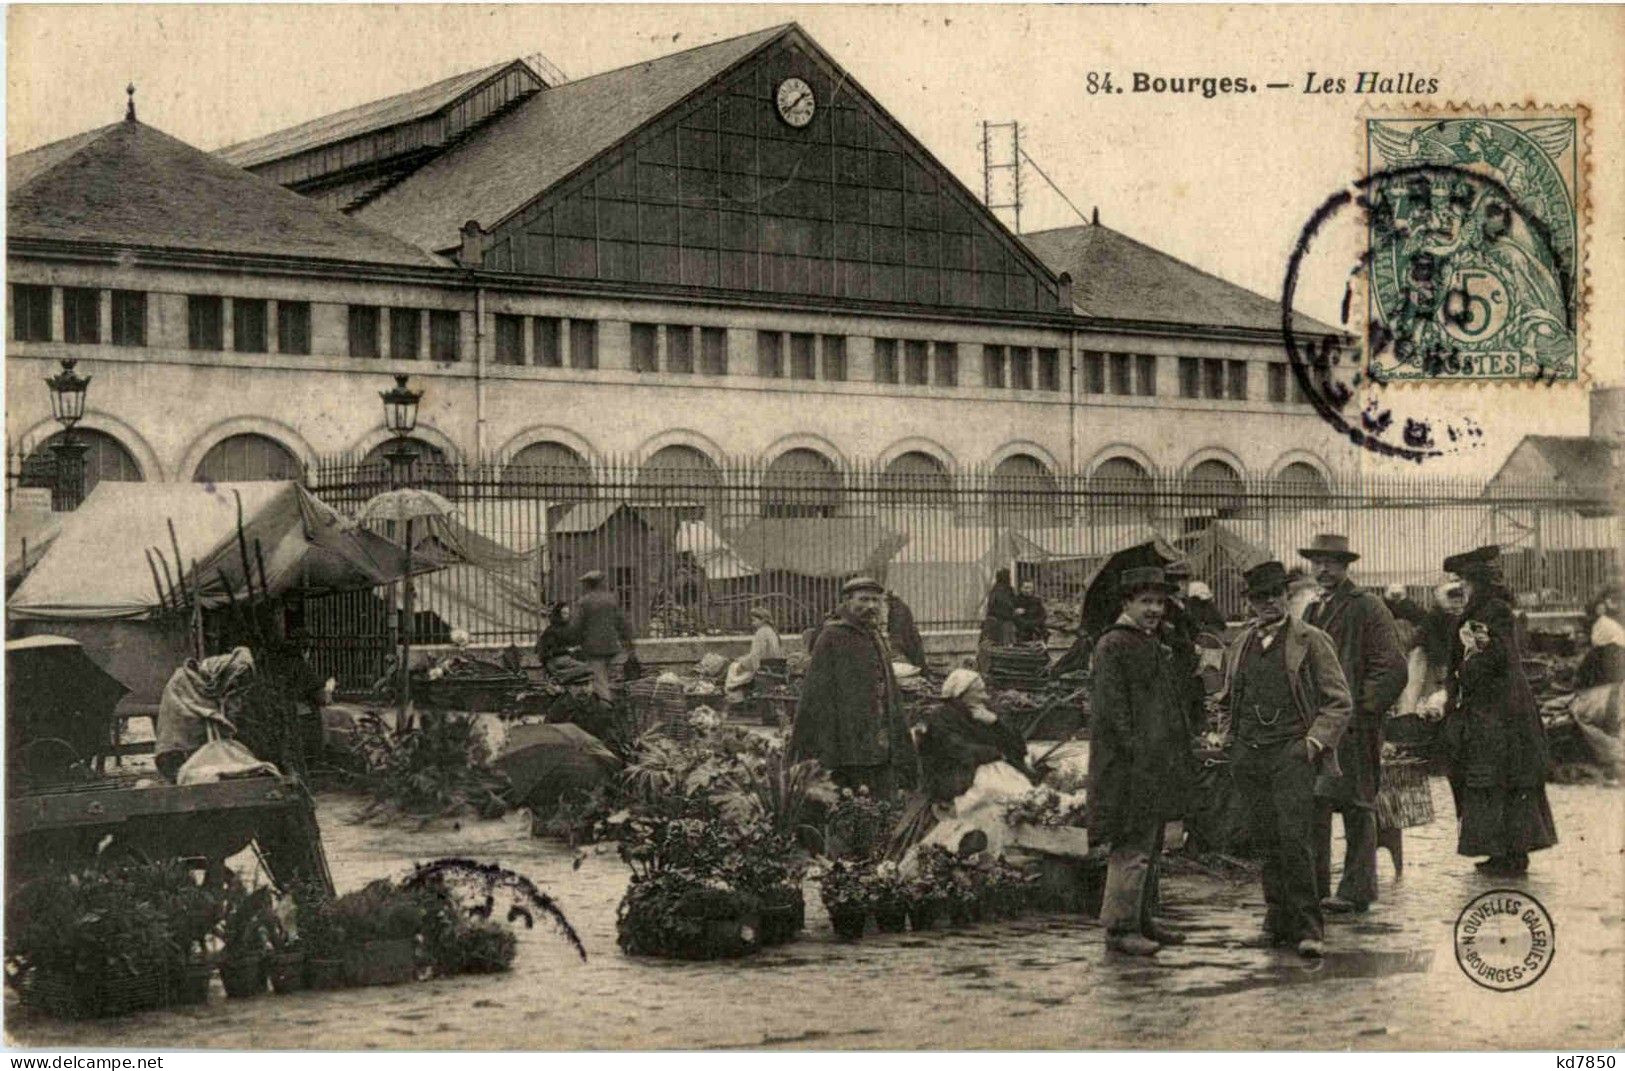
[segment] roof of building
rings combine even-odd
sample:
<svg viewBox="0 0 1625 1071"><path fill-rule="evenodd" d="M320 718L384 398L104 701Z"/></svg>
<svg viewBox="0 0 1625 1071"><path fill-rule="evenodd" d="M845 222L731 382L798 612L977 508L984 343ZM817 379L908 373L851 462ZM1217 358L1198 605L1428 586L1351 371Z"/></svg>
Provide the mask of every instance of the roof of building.
<svg viewBox="0 0 1625 1071"><path fill-rule="evenodd" d="M1613 449L1609 443L1594 437L1526 435L1515 448L1489 483L1493 486L1505 476L1522 481L1524 475L1512 476L1522 467L1528 451L1534 451L1550 470L1541 478L1560 481L1571 486L1588 489L1608 487L1617 478L1613 465Z"/></svg>
<svg viewBox="0 0 1625 1071"><path fill-rule="evenodd" d="M1069 272L1073 281L1073 304L1081 314L1102 319L1272 331L1281 330L1280 303L1225 280L1105 226L1096 223L1022 234L1021 238L1054 272ZM1321 334L1342 334L1340 330L1300 313L1293 318L1299 330Z"/></svg>
<svg viewBox="0 0 1625 1071"><path fill-rule="evenodd" d="M498 73L521 61L509 60L486 67L456 75L431 84L344 110L216 150L215 155L228 162L245 168L431 115Z"/></svg>
<svg viewBox="0 0 1625 1071"><path fill-rule="evenodd" d="M748 55L789 30L789 23L683 51L546 89L426 165L354 215L433 251L458 246L461 225L472 218L488 230L562 179L618 143Z"/></svg>
<svg viewBox="0 0 1625 1071"><path fill-rule="evenodd" d="M7 224L10 237L108 243L184 250L325 259L414 267L442 266L445 262L398 238L319 205L131 118L9 158Z"/></svg>

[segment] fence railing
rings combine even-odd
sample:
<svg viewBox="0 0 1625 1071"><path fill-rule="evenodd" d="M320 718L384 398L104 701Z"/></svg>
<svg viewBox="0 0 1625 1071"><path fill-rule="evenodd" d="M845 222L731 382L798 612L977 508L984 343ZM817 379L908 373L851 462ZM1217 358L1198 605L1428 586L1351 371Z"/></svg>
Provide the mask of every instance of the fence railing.
<svg viewBox="0 0 1625 1071"><path fill-rule="evenodd" d="M1135 479L943 469L901 472L868 465L769 467L751 461L655 470L620 462L537 467L422 459L406 477L410 485L437 491L451 501L453 522L510 552L510 563L496 570L457 564L416 580L414 643L438 643L460 628L478 643L533 643L551 605L575 599L583 573L601 571L641 638L746 633L749 608L768 606L781 633L808 629L833 607L845 578L873 574L909 605L923 630L975 626L994 570L1006 568L1048 600L1078 600L1095 570L1114 552L1158 537L1184 556L1229 617L1244 616L1241 572L1266 556L1301 566L1297 553L1319 532L1345 533L1361 556L1351 574L1366 587L1400 584L1425 603L1448 554L1492 542L1502 546L1507 577L1524 606L1575 609L1617 574L1622 528L1605 491L1499 486L1489 496L1478 482L1437 478L1274 481L1241 477L1192 481L1159 474ZM377 672L392 642L390 627L398 593L388 589L307 600L304 625L326 669L352 685ZM391 483L384 466L343 457L314 466L306 478L312 490L338 509L352 513Z"/></svg>

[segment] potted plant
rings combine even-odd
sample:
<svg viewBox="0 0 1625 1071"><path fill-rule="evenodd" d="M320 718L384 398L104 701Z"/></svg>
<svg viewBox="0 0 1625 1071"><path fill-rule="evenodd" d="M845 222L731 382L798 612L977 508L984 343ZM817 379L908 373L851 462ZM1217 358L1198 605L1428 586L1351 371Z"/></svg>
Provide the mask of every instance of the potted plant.
<svg viewBox="0 0 1625 1071"><path fill-rule="evenodd" d="M517 940L511 929L505 925L484 920L478 920L459 925L454 934L454 945L457 950L456 962L449 965L452 973L500 973L510 969L516 954Z"/></svg>
<svg viewBox="0 0 1625 1071"><path fill-rule="evenodd" d="M742 955L759 947L759 902L719 878L704 876L686 868L670 868L634 875L617 912L618 945L628 954L665 956L689 959L711 959Z"/></svg>
<svg viewBox="0 0 1625 1071"><path fill-rule="evenodd" d="M878 863L867 878L871 891L871 904L878 931L886 933L901 933L907 929L907 882L901 876L895 863L889 860Z"/></svg>
<svg viewBox="0 0 1625 1071"><path fill-rule="evenodd" d="M227 997L242 998L264 994L268 979L268 960L275 942L274 935L282 929L274 911L271 886L263 886L250 891L234 878L227 888L224 916L220 930L222 948L220 975Z"/></svg>
<svg viewBox="0 0 1625 1071"><path fill-rule="evenodd" d="M347 983L342 952L346 939L344 929L333 910L334 900L319 886L308 884L293 890L295 928L297 932L296 946L305 951L304 984L313 990L329 990L343 988Z"/></svg>
<svg viewBox="0 0 1625 1071"><path fill-rule="evenodd" d="M857 939L862 937L872 904L873 889L871 882L864 880L871 870L868 866L841 860L836 860L828 864L819 878L820 895L835 933L843 939Z"/></svg>
<svg viewBox="0 0 1625 1071"><path fill-rule="evenodd" d="M327 909L333 922L341 929L344 976L348 984L362 986L398 984L415 979L417 939L423 924L423 905L420 897L397 886L387 879L378 879L357 891L337 898Z"/></svg>
<svg viewBox="0 0 1625 1071"><path fill-rule="evenodd" d="M297 934L289 934L284 930L280 935L267 959L267 976L273 991L281 996L302 991L308 987L307 968L307 956L303 940Z"/></svg>
<svg viewBox="0 0 1625 1071"><path fill-rule="evenodd" d="M217 939L226 909L226 897L223 887L196 882L186 865L176 862L171 870L131 871L139 876L139 887L131 891L136 896L151 895L159 902L160 908L170 920L171 930L179 955L173 969L170 1002L183 1005L204 1004L207 1000L212 968L210 961L211 941Z"/></svg>

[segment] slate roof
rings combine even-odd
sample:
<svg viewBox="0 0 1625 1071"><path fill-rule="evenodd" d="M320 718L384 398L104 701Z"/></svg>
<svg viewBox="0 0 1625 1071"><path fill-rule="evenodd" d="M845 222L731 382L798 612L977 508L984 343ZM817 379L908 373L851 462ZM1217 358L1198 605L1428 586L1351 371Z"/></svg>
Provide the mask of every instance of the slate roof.
<svg viewBox="0 0 1625 1071"><path fill-rule="evenodd" d="M1029 233L1019 236L1053 271L1071 273L1074 305L1083 315L1102 319L1272 331L1281 330L1280 303L1227 281L1098 223ZM1340 334L1344 332L1300 313L1294 316L1298 330L1319 334Z"/></svg>
<svg viewBox="0 0 1625 1071"><path fill-rule="evenodd" d="M216 150L215 156L245 169L270 160L280 159L313 148L415 120L432 114L492 76L520 61L510 60L447 78L435 83L308 121L304 123Z"/></svg>
<svg viewBox="0 0 1625 1071"><path fill-rule="evenodd" d="M446 266L444 261L400 239L314 203L135 120L126 120L8 158L7 229L12 238L94 242L184 250L325 259L411 267Z"/></svg>
<svg viewBox="0 0 1625 1071"><path fill-rule="evenodd" d="M1494 486L1515 462L1515 455L1533 449L1550 468L1549 479L1580 488L1598 488L1610 486L1618 477L1613 467L1613 452L1610 444L1600 439L1589 437L1526 435L1490 482Z"/></svg>
<svg viewBox="0 0 1625 1071"><path fill-rule="evenodd" d="M540 91L505 117L474 133L466 142L441 155L353 215L432 251L457 247L462 223L474 218L487 230L565 177L790 28L787 24L683 51Z"/></svg>

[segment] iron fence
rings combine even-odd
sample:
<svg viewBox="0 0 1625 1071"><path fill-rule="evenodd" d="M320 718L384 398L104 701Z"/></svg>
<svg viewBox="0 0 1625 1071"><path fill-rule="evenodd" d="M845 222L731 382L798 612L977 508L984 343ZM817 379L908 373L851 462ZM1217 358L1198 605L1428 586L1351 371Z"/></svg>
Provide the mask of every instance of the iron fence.
<svg viewBox="0 0 1625 1071"><path fill-rule="evenodd" d="M1188 559L1228 617L1243 616L1241 571L1273 555L1292 566L1316 532L1343 532L1362 556L1351 572L1359 584L1379 588L1398 583L1426 605L1446 555L1491 542L1502 546L1508 580L1526 608L1578 608L1617 573L1622 530L1605 488L1590 494L1546 486L1484 488L1480 482L1426 477L1340 480L1184 479L1158 473L1130 479L947 468L812 464L796 470L744 460L702 466L649 468L618 460L544 467L424 458L407 477L411 486L437 491L450 502L452 523L465 540L507 552L497 568L457 564L417 579L413 643L444 643L460 628L476 643L531 645L553 606L576 598L582 573L601 571L640 638L743 634L751 606L766 605L785 634L812 627L836 603L841 582L857 573L873 574L906 602L924 630L974 627L995 569L1008 568L1050 602L1077 600L1096 569L1116 550L1159 538ZM323 669L352 687L376 676L391 645L398 591L386 589L306 600L303 622ZM311 468L306 482L323 500L351 514L391 483L380 463L336 457Z"/></svg>

